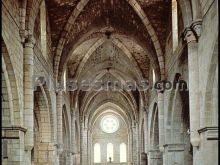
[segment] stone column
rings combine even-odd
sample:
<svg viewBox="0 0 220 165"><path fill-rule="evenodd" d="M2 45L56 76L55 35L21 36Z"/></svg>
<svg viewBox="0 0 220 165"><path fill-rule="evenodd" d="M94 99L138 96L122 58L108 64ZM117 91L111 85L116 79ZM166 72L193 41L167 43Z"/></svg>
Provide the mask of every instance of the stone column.
<svg viewBox="0 0 220 165"><path fill-rule="evenodd" d="M51 165L55 164L56 160L56 156L55 147L53 143L49 143L47 142L45 143L39 143L35 146L38 153L37 152L37 157L35 159L35 163L33 163L37 165L48 164L46 165Z"/></svg>
<svg viewBox="0 0 220 165"><path fill-rule="evenodd" d="M91 148L92 150L91 142L92 144L91 139L92 139L91 134L91 129L88 129L88 137L87 135L88 139L87 142L88 140L87 144L87 148L88 152L86 153L88 153L87 158L88 156L88 164L86 165L91 165Z"/></svg>
<svg viewBox="0 0 220 165"><path fill-rule="evenodd" d="M132 130L129 126L129 133L128 146L128 156L127 160L128 158L128 163L129 165L132 164L133 160L133 154L132 150L133 152L132 144L132 140L133 142L132 137Z"/></svg>
<svg viewBox="0 0 220 165"><path fill-rule="evenodd" d="M72 112L71 117L71 151L73 155L73 164L76 164L75 156L74 156L77 152L76 146L75 131L76 131L75 128L75 123L76 119L75 116L75 112Z"/></svg>
<svg viewBox="0 0 220 165"><path fill-rule="evenodd" d="M148 153L148 164L151 165L163 165L162 153L158 150L150 150Z"/></svg>
<svg viewBox="0 0 220 165"><path fill-rule="evenodd" d="M56 102L57 100L57 106L56 104L57 112L57 138L58 150L58 154L61 154L63 150L63 134L62 130L63 132L62 128L63 130L62 121L62 103L63 105L62 101L63 103L62 98L62 91L59 91L57 95Z"/></svg>
<svg viewBox="0 0 220 165"><path fill-rule="evenodd" d="M33 72L33 64L34 66L33 57L34 59L33 50L35 39L32 37L34 36L29 36L26 41L24 45L24 125L27 129L27 131L25 134L25 153L26 157L25 164L31 164L31 151L34 145L34 131L33 133L34 125L34 116L33 111L34 102L33 98L34 92L32 84Z"/></svg>
<svg viewBox="0 0 220 165"><path fill-rule="evenodd" d="M186 145L182 144L165 144L164 146L163 163L165 165L172 165L170 164L174 165L176 164L180 165L184 165L188 163L186 162L184 162L184 146Z"/></svg>
<svg viewBox="0 0 220 165"><path fill-rule="evenodd" d="M133 152L132 150L133 154L132 157L133 155L133 162L132 160L133 164L133 165L140 164L139 161L139 156L138 141L138 131L136 122L135 124L134 124L133 122L132 131L132 136L133 134L132 141L132 146Z"/></svg>
<svg viewBox="0 0 220 165"><path fill-rule="evenodd" d="M147 157L147 153L149 149L148 148L148 137L147 139L148 131L148 122L147 124L148 119L148 115L146 109L144 112L143 110L144 120L144 148L145 148L144 152L141 153L141 155L140 160L141 158L140 162L141 160L141 165L147 165L147 160L148 162Z"/></svg>
<svg viewBox="0 0 220 165"><path fill-rule="evenodd" d="M198 47L198 40L201 34L201 28L202 22L203 21L199 20L193 22L190 27L186 28L185 29L183 34L184 38L187 42L188 48L188 60L189 80L189 95L190 115L190 141L193 147L193 163L194 165L198 163L198 162L202 162L199 157L199 153L198 153L200 149L201 138L198 131L200 128L200 113L199 86L199 68Z"/></svg>
<svg viewBox="0 0 220 165"><path fill-rule="evenodd" d="M148 118L148 114L146 110L144 112L144 134L145 132L144 137L145 145L144 143L145 147L145 151L143 152L147 153L149 149L148 146L148 122L147 124Z"/></svg>
<svg viewBox="0 0 220 165"><path fill-rule="evenodd" d="M164 96L163 91L159 91L161 92L158 92L158 118L159 134L159 148L162 153L163 151L163 146L165 141L164 126Z"/></svg>
<svg viewBox="0 0 220 165"><path fill-rule="evenodd" d="M193 147L198 147L200 142L200 138L199 135L198 130L200 126L200 116L199 97L199 74L198 55L198 49L196 36L194 34L194 30L193 32L192 28L186 28L184 31L184 38L187 42L188 46L188 60L189 80L189 95L190 115L190 140Z"/></svg>
<svg viewBox="0 0 220 165"><path fill-rule="evenodd" d="M84 126L84 122L82 120L81 124L81 128L80 130L81 134L80 132L81 136L80 134L81 140L81 154L80 152L81 156L80 157L81 161L81 165L88 165L88 152L87 154L88 146L88 138L87 140L88 135L88 131L87 127Z"/></svg>
<svg viewBox="0 0 220 165"><path fill-rule="evenodd" d="M57 144L57 115L56 102L54 102L56 101L52 102L52 114L53 128L53 137L52 142L53 140L54 144ZM51 100L56 100L56 94L53 90L51 93Z"/></svg>

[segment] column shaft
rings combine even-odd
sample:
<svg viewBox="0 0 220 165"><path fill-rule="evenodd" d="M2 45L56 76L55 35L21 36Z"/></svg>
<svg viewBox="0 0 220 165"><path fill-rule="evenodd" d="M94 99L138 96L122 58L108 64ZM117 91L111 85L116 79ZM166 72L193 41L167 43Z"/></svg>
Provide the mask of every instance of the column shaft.
<svg viewBox="0 0 220 165"><path fill-rule="evenodd" d="M143 152L147 153L149 149L148 146L148 125L147 120L148 122L148 116L147 111L144 111L144 137L145 145L144 143L145 147L145 151Z"/></svg>
<svg viewBox="0 0 220 165"><path fill-rule="evenodd" d="M185 39L187 40L188 46L188 60L189 80L189 94L190 114L190 138L191 144L195 147L199 145L200 141L198 130L200 126L200 117L199 98L199 74L198 55L198 51L196 38L194 34L191 29L188 28L184 31L185 35Z"/></svg>
<svg viewBox="0 0 220 165"><path fill-rule="evenodd" d="M159 124L158 122L159 126L159 145L160 151L163 151L163 147L165 139L164 128L164 94L161 92L159 92L158 95L158 120Z"/></svg>
<svg viewBox="0 0 220 165"><path fill-rule="evenodd" d="M84 165L88 165L88 150L87 152L88 148L88 138L87 140L88 136L88 131L86 127L85 129L83 122L81 124L81 157L80 155L81 160L81 164Z"/></svg>
<svg viewBox="0 0 220 165"><path fill-rule="evenodd" d="M33 89L32 85L33 71L33 53L34 41L33 37L29 37L26 43L25 42L24 55L24 125L27 129L27 131L25 134L25 149L29 151L33 148L34 142L34 136L33 132L34 126L34 122L33 103L34 103L33 96Z"/></svg>
<svg viewBox="0 0 220 165"><path fill-rule="evenodd" d="M60 93L59 91L56 99L57 103L57 108L56 106L57 110L57 141L60 153L61 151L62 153L63 139L63 134L62 130L63 132L62 128L63 130L62 126L63 128L62 123L62 93L60 90Z"/></svg>

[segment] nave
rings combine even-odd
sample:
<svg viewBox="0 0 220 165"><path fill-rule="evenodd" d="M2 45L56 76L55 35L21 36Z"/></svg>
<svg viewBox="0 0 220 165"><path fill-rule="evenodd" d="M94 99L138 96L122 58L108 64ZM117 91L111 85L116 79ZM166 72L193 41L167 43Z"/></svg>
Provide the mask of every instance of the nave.
<svg viewBox="0 0 220 165"><path fill-rule="evenodd" d="M2 165L152 165L218 165L218 159L218 27L218 0L6 0L2 2L2 122Z"/></svg>

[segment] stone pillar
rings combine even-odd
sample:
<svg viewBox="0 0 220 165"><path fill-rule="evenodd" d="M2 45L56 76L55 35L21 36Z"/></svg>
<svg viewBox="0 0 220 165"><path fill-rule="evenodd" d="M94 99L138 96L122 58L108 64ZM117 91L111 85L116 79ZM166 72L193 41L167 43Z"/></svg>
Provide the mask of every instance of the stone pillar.
<svg viewBox="0 0 220 165"><path fill-rule="evenodd" d="M147 124L148 118L148 114L146 110L144 112L144 134L145 132L144 137L145 145L144 143L145 147L145 151L143 152L147 153L149 149L148 146L148 122Z"/></svg>
<svg viewBox="0 0 220 165"><path fill-rule="evenodd" d="M188 46L188 60L189 80L189 95L190 115L190 140L193 147L198 147L200 142L200 138L199 135L198 130L200 126L200 116L199 97L199 74L198 55L198 49L196 36L194 35L194 31L190 28L186 28L184 31L184 38L187 42Z"/></svg>
<svg viewBox="0 0 220 165"><path fill-rule="evenodd" d="M165 165L172 165L170 164L174 165L176 164L180 165L184 165L188 163L186 162L184 162L184 146L186 145L182 144L165 144L164 146L163 163Z"/></svg>
<svg viewBox="0 0 220 165"><path fill-rule="evenodd" d="M78 153L77 152L76 146L75 131L76 131L75 128L75 123L76 119L75 116L75 112L72 112L71 117L71 151L73 155L73 164L76 164L76 162L74 154Z"/></svg>
<svg viewBox="0 0 220 165"><path fill-rule="evenodd" d="M161 92L158 92L158 118L159 134L159 148L162 153L163 151L163 146L165 141L164 124L164 96L163 91L159 91Z"/></svg>
<svg viewBox="0 0 220 165"><path fill-rule="evenodd" d="M82 120L81 125L81 130L80 128L81 136L80 134L81 140L81 155L80 157L81 161L81 165L88 165L88 152L87 154L88 146L88 138L87 140L88 135L88 131L87 127L84 126L84 122Z"/></svg>
<svg viewBox="0 0 220 165"><path fill-rule="evenodd" d="M148 164L151 165L163 165L162 153L158 150L150 150L148 153Z"/></svg>
<svg viewBox="0 0 220 165"><path fill-rule="evenodd" d="M128 156L127 160L128 158L128 163L129 165L132 164L133 160L133 154L132 149L133 151L132 144L132 140L133 142L132 137L133 139L132 134L132 130L133 129L129 128L129 133L128 146Z"/></svg>
<svg viewBox="0 0 220 165"><path fill-rule="evenodd" d="M133 158L133 165L140 164L139 159L139 152L138 145L139 147L138 142L138 132L137 125L139 125L135 123L135 125L133 122L132 133L133 137L132 138L132 142L133 156L132 154Z"/></svg>
<svg viewBox="0 0 220 165"><path fill-rule="evenodd" d="M57 138L58 150L58 154L61 154L63 150L63 133L62 130L63 132L62 128L63 130L62 122L62 103L63 105L62 101L63 103L62 98L62 91L59 91L57 95L56 102L57 102L56 106L57 110Z"/></svg>
<svg viewBox="0 0 220 165"><path fill-rule="evenodd" d="M34 36L29 36L26 41L24 45L24 125L27 129L27 131L25 134L25 153L26 157L25 164L31 164L31 151L34 145L34 131L33 133L34 125L34 118L33 109L34 103L33 96L34 92L33 88L32 84L33 86L32 78L33 80L33 67L34 63L33 60L34 56L33 53L33 49L35 41L33 37Z"/></svg>
<svg viewBox="0 0 220 165"><path fill-rule="evenodd" d="M92 149L91 142L92 144L91 138L92 140L91 133L91 129L92 128L88 129L88 134L87 138L88 136L87 144L87 148L88 152L86 153L88 153L87 158L88 156L88 164L86 165L91 165L91 155L92 157L91 153L92 155L91 151Z"/></svg>
<svg viewBox="0 0 220 165"><path fill-rule="evenodd" d="M53 129L53 137L52 142L53 140L54 144L57 144L57 115L56 102L54 102L56 101L52 102L52 115ZM51 100L56 100L56 93L52 91L51 94Z"/></svg>
<svg viewBox="0 0 220 165"><path fill-rule="evenodd" d="M37 152L37 157L35 159L35 163L33 164L39 165L48 164L46 165L51 165L55 164L56 160L55 158L56 156L55 147L53 143L49 143L48 142L44 143L39 143L35 146L38 153Z"/></svg>
<svg viewBox="0 0 220 165"><path fill-rule="evenodd" d="M188 60L189 80L189 95L190 115L190 141L193 147L193 163L194 165L198 163L198 162L202 162L202 159L199 160L199 153L200 148L199 146L201 142L201 138L198 131L200 128L200 113L199 86L199 68L198 47L198 40L201 34L201 28L202 22L203 21L199 20L193 22L190 27L185 28L183 35L185 40L187 41L188 49Z"/></svg>

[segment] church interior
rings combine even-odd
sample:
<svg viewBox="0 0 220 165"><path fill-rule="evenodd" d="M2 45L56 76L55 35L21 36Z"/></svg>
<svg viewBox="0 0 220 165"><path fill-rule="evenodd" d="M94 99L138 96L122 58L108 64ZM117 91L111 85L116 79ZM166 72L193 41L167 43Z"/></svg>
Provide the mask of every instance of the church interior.
<svg viewBox="0 0 220 165"><path fill-rule="evenodd" d="M218 159L218 0L3 0L2 5L2 74L1 78L2 92L2 165L149 165L218 165Z"/></svg>

